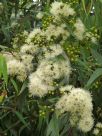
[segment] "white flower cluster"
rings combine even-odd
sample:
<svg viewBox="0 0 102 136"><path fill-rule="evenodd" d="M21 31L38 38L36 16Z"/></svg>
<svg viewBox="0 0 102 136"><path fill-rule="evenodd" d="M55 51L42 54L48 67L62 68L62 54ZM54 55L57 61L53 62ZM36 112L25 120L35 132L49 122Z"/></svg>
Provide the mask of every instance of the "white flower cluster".
<svg viewBox="0 0 102 136"><path fill-rule="evenodd" d="M64 79L65 77L67 81L69 79L69 75L71 71L70 65L68 60L64 60L62 59L58 60L57 58L57 61L55 57L53 61L53 59L51 60L47 59L43 60L39 66L38 65L37 71L32 74L31 73L29 84L29 90L32 95L36 95L40 97L42 97L46 94L47 94L49 90L54 90L56 86L54 86L53 82L57 80L60 80L61 78L61 83ZM39 81L39 83L36 82Z"/></svg>
<svg viewBox="0 0 102 136"><path fill-rule="evenodd" d="M71 87L71 89L69 93L67 94L65 93L59 100L56 105L56 110L59 110L60 113L62 113L66 111L69 113L70 117L70 121L71 125L76 126L81 130L81 131L86 132L90 131L93 126L94 122L92 115L93 106L92 103L92 99L90 93L83 89ZM69 86L68 89L70 89ZM66 90L67 86L65 89Z"/></svg>
<svg viewBox="0 0 102 136"><path fill-rule="evenodd" d="M74 15L75 13L74 9L72 8L68 5L62 2L58 2L54 1L56 2L52 3L50 13L51 11L51 14L55 16L57 18L59 18L60 15L67 17L70 15Z"/></svg>
<svg viewBox="0 0 102 136"><path fill-rule="evenodd" d="M21 59L25 66L28 73L32 72L34 68L33 65L34 54L35 54L38 48L36 48L38 47L31 44L26 45L28 44L26 44L24 45L20 48L20 51Z"/></svg>
<svg viewBox="0 0 102 136"><path fill-rule="evenodd" d="M74 24L73 25L75 29L73 30L75 31L70 30L70 29L67 25L67 21L65 24L64 22L66 21L62 21L62 16L67 17L70 15L73 16L75 13L74 9L70 7L71 6L67 4L62 2L56 2L56 1L52 3L51 7L50 12L52 16L53 18L54 16L54 22L50 23L50 24L47 28L46 30L40 29L41 28L36 28L31 32L30 33L26 41L31 44L36 36L38 36L36 40L34 41L39 40L38 45L41 40L41 37L44 37L45 39L45 41L50 41L54 39L55 41L57 38L57 43L63 44L67 38L71 35L75 36L78 40L82 40L87 37L89 37L92 42L95 43L96 43L96 39L95 37L90 35L88 32L86 34L86 29L83 23L79 18L75 20L77 21L72 23ZM38 16L38 18L42 18L43 14L44 13L39 13ZM43 41L42 44L43 46Z"/></svg>
<svg viewBox="0 0 102 136"><path fill-rule="evenodd" d="M35 29L29 34L25 45L24 45L20 48L20 52L19 54L20 58L16 58L11 56L11 60L7 59L7 62L8 74L15 77L16 76L18 80L22 81L23 82L28 76L29 78L29 82L28 86L30 94L34 96L43 97L49 92L47 91L53 91L60 86L60 92L61 90L64 94L59 100L56 104L56 110L58 110L61 114L65 112L68 112L70 116L70 121L71 125L75 126L79 129L84 132L86 132L90 131L93 126L94 122L93 116L92 113L93 107L92 102L92 98L89 92L83 89L78 88L74 88L73 86L66 85L68 86L61 86L65 84L69 82L69 76L71 72L71 67L69 61L69 60L61 47L61 45L71 34L72 33L67 30L67 28L66 24L62 24L60 23L58 24L57 25L55 21L52 25L51 23L46 30L43 30L39 28ZM51 6L50 13L54 16L55 20L59 20L61 16L68 17L69 15L74 16L75 12L70 6L64 3L60 2L54 2ZM85 27L81 20L77 19L75 24L74 25L75 28L74 35L78 40L83 40L85 31ZM61 42L56 42L60 44L55 44L57 43L50 40L54 38L58 40L58 38L62 40ZM44 16L40 13L36 16L40 19ZM34 63L37 63L36 68L34 68ZM53 83L57 82L58 86ZM45 43L49 45L44 46Z"/></svg>
<svg viewBox="0 0 102 136"><path fill-rule="evenodd" d="M34 30L30 32L30 35L29 33L27 40L25 41L29 44L31 44L32 43L33 45L33 38L34 40L35 36L39 35L39 37L41 36L45 36L45 35L44 31L39 28L35 28ZM41 39L39 39L39 40L40 40Z"/></svg>
<svg viewBox="0 0 102 136"><path fill-rule="evenodd" d="M38 76L36 72L35 72L31 74L29 78L29 90L31 95L35 96L42 97L48 93L48 90L53 90L53 86L48 86L50 85L46 84L45 83L41 78L40 76L39 78L39 74Z"/></svg>
<svg viewBox="0 0 102 136"><path fill-rule="evenodd" d="M59 55L63 54L64 53L62 47L58 44L53 44L47 48L44 47L43 49L44 55L45 58L48 59L56 57Z"/></svg>
<svg viewBox="0 0 102 136"><path fill-rule="evenodd" d="M55 26L57 25L50 24L46 31L45 32L46 36L47 34L47 38L49 41L52 37L57 38L60 36L62 36L63 40L65 40L69 37L69 33L67 29L66 31L66 25L64 24L59 25L61 26Z"/></svg>
<svg viewBox="0 0 102 136"><path fill-rule="evenodd" d="M102 134L102 123L100 122L98 122L95 127L93 131L93 134L97 136L101 136Z"/></svg>
<svg viewBox="0 0 102 136"><path fill-rule="evenodd" d="M93 33L87 32L86 32L85 36L89 39L90 39L92 43L96 44L97 43L97 39L91 34Z"/></svg>
<svg viewBox="0 0 102 136"><path fill-rule="evenodd" d="M70 34L66 28L67 28L66 24L62 24L57 26L58 25L52 24L50 24L45 31L44 31L39 28L40 29L35 29L31 32L30 33L26 41L29 45L30 44L32 43L33 45L33 40L37 41L38 40L39 40L38 45L34 44L35 48L37 48L39 44L40 41L41 43L42 37L44 37L46 41L50 41L54 39L52 38L56 39L60 37L61 37L61 38L60 42L62 40L66 40L69 36ZM44 46L43 43L42 41L42 45Z"/></svg>
<svg viewBox="0 0 102 136"><path fill-rule="evenodd" d="M39 19L42 19L44 15L42 12L39 12L36 17Z"/></svg>
<svg viewBox="0 0 102 136"><path fill-rule="evenodd" d="M20 53L23 54L32 54L32 55L36 52L37 46L35 46L31 44L29 45L30 44L27 44L23 45L20 49Z"/></svg>
<svg viewBox="0 0 102 136"><path fill-rule="evenodd" d="M12 76L16 76L18 80L23 81L27 78L27 75L25 66L21 61L14 59L15 60L11 60L7 62L7 64L8 74Z"/></svg>
<svg viewBox="0 0 102 136"><path fill-rule="evenodd" d="M8 74L14 77L15 76L16 76L18 80L22 82L26 79L29 74L30 73L32 72L34 68L33 65L32 60L33 62L34 56L35 51L36 53L36 47L35 49L34 45L30 44L31 45L27 44L24 44L26 45L21 46L20 50L20 54L14 53L14 57L12 54L7 54L3 53L3 54L6 58L7 64Z"/></svg>
<svg viewBox="0 0 102 136"><path fill-rule="evenodd" d="M78 40L82 40L84 36L85 31L85 27L81 20L79 19L77 19L75 24L74 25L75 29L74 33L76 37Z"/></svg>
<svg viewBox="0 0 102 136"><path fill-rule="evenodd" d="M34 57L32 55L24 54L26 55L22 55L21 58L24 65L25 65L26 71L30 73L32 70L33 72L33 63L32 62Z"/></svg>

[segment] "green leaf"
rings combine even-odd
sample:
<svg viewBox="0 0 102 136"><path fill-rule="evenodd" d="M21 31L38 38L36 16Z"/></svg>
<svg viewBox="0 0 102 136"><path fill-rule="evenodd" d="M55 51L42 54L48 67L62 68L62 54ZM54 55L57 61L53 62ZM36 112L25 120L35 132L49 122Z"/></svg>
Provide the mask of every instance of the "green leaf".
<svg viewBox="0 0 102 136"><path fill-rule="evenodd" d="M1 55L0 56L0 77L2 73L3 77L3 78L6 84L7 87L8 80L7 67L5 58Z"/></svg>
<svg viewBox="0 0 102 136"><path fill-rule="evenodd" d="M93 56L98 63L102 65L102 55L99 54L96 50L92 49L91 48L91 52Z"/></svg>
<svg viewBox="0 0 102 136"><path fill-rule="evenodd" d="M19 129L19 136L21 136L21 132L27 127L24 125Z"/></svg>
<svg viewBox="0 0 102 136"><path fill-rule="evenodd" d="M90 88L93 82L102 75L102 68L97 68L93 73L85 86L85 88Z"/></svg>
<svg viewBox="0 0 102 136"><path fill-rule="evenodd" d="M85 4L85 0L82 0L82 2L83 8L86 14L87 14Z"/></svg>
<svg viewBox="0 0 102 136"><path fill-rule="evenodd" d="M44 120L41 116L39 116L39 120L37 128L38 131L42 131L41 130Z"/></svg>
<svg viewBox="0 0 102 136"><path fill-rule="evenodd" d="M2 65L1 61L2 59L0 54L0 79L2 75Z"/></svg>
<svg viewBox="0 0 102 136"><path fill-rule="evenodd" d="M7 26L3 25L2 26L1 28L4 34L7 41L10 42L10 37L9 28L8 30Z"/></svg>
<svg viewBox="0 0 102 136"><path fill-rule="evenodd" d="M52 119L51 119L47 129L47 132L46 136L59 136L59 132L58 119L55 113L54 114L52 117Z"/></svg>
<svg viewBox="0 0 102 136"><path fill-rule="evenodd" d="M27 81L28 83L27 79L23 84L19 93L19 95L26 89L27 85Z"/></svg>
<svg viewBox="0 0 102 136"><path fill-rule="evenodd" d="M25 120L23 116L20 112L16 111L14 111L14 112L21 122L26 126L27 126L28 130L29 129L28 124Z"/></svg>
<svg viewBox="0 0 102 136"><path fill-rule="evenodd" d="M8 49L8 47L1 45L0 44L0 48L4 50L7 49Z"/></svg>
<svg viewBox="0 0 102 136"><path fill-rule="evenodd" d="M16 83L12 78L11 81L15 89L16 93L17 95L19 91L18 88L18 87Z"/></svg>

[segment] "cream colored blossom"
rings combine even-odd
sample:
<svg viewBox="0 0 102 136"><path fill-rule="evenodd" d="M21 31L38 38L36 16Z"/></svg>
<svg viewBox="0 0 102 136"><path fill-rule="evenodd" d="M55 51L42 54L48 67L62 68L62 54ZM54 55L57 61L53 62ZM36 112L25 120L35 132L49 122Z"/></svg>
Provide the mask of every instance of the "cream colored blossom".
<svg viewBox="0 0 102 136"><path fill-rule="evenodd" d="M63 87L61 88L68 92L69 92L69 93L62 96L56 104L56 110L59 110L60 113L62 113L66 111L68 112L70 116L69 117L70 122L72 126L77 126L75 127L79 126L77 127L84 132L88 132L93 126L94 121L92 115L93 106L92 104L92 100L91 96L89 92L85 90L80 88L76 88L72 87L70 88L67 86L66 85L64 89Z"/></svg>
<svg viewBox="0 0 102 136"><path fill-rule="evenodd" d="M55 60L57 59L53 60L46 60L42 61L38 68L37 73L38 71L38 75L39 73L41 77L44 77L45 81L47 78L47 81L52 81L53 80L60 79L62 77L66 77L67 76L68 78L71 72L71 70L70 65L68 60L62 60L64 59L60 60Z"/></svg>
<svg viewBox="0 0 102 136"><path fill-rule="evenodd" d="M7 66L8 74L12 76L16 76L18 80L23 81L25 80L27 76L26 69L24 64L18 60L14 60L16 59L12 60L11 60L7 62Z"/></svg>
<svg viewBox="0 0 102 136"><path fill-rule="evenodd" d="M87 32L86 31L85 36L90 39L92 43L96 44L97 43L97 39L93 36L91 32Z"/></svg>
<svg viewBox="0 0 102 136"><path fill-rule="evenodd" d="M20 48L20 53L23 54L28 54L26 53L30 54L34 54L36 52L37 48L37 46L31 45L26 45L28 44L24 45Z"/></svg>
<svg viewBox="0 0 102 136"><path fill-rule="evenodd" d="M82 40L84 37L85 30L85 26L84 25L80 19L77 19L75 24L74 25L75 29L74 34L78 40Z"/></svg>
<svg viewBox="0 0 102 136"><path fill-rule="evenodd" d="M44 36L45 35L43 31L39 28L35 28L34 30L29 33L31 34L29 34L27 39L26 42L28 43L32 43L33 37L34 39L36 35L39 35Z"/></svg>
<svg viewBox="0 0 102 136"><path fill-rule="evenodd" d="M68 17L70 15L74 15L75 13L74 9L73 9L68 5L62 2L56 2L56 1L52 3L50 11L52 15L53 14L55 17L59 17L59 15L64 15L62 16Z"/></svg>
<svg viewBox="0 0 102 136"><path fill-rule="evenodd" d="M92 102L92 98L89 92L84 90L85 89L77 88L73 88L70 93L69 93L67 102L68 106L66 108L68 109L66 110L72 113L79 112L80 115L82 115L86 110L87 112L92 111L93 107Z"/></svg>
<svg viewBox="0 0 102 136"><path fill-rule="evenodd" d="M91 130L94 124L94 122L93 117L89 115L90 116L88 116L84 118L79 121L78 126L81 131L86 133L87 132Z"/></svg>
<svg viewBox="0 0 102 136"><path fill-rule="evenodd" d="M54 44L50 46L48 47L50 48L45 48L43 49L45 58L47 59L55 57L59 55L63 54L63 50L61 46L58 44Z"/></svg>
<svg viewBox="0 0 102 136"><path fill-rule="evenodd" d="M66 100L67 102L68 96L67 94L64 94L59 100L56 105L56 109L58 110L60 114L65 112L66 111L67 111L66 107L67 105Z"/></svg>
<svg viewBox="0 0 102 136"><path fill-rule="evenodd" d="M39 19L42 19L44 15L42 12L39 12L36 17Z"/></svg>
<svg viewBox="0 0 102 136"><path fill-rule="evenodd" d="M102 123L100 122L99 121L96 125L97 128L102 128Z"/></svg>
<svg viewBox="0 0 102 136"><path fill-rule="evenodd" d="M86 114L83 113L91 113L93 109L92 100L90 93L82 89L78 88L72 88L70 92L67 97L66 103L67 104L63 105L67 107L65 109L69 112L73 114L76 113L78 113L78 116L82 116ZM67 89L66 87L65 89Z"/></svg>
<svg viewBox="0 0 102 136"><path fill-rule="evenodd" d="M32 62L34 57L31 55L26 54L21 56L22 61L25 66L27 71L30 72L33 70L33 63Z"/></svg>
<svg viewBox="0 0 102 136"><path fill-rule="evenodd" d="M61 86L60 91L63 92L69 92L75 87L71 85L67 85L65 86Z"/></svg>
<svg viewBox="0 0 102 136"><path fill-rule="evenodd" d="M93 134L97 136L99 133L99 129L95 128L93 131Z"/></svg>
<svg viewBox="0 0 102 136"><path fill-rule="evenodd" d="M93 134L97 136L101 136L102 132L102 123L101 122L97 122L97 125L96 123L95 127L93 131Z"/></svg>
<svg viewBox="0 0 102 136"><path fill-rule="evenodd" d="M64 25L56 26L52 24L50 24L45 32L46 35L48 40L50 40L54 35L55 38L59 38L57 37L62 36L62 37L65 41L69 36L70 35L68 31L69 30L67 30L62 26Z"/></svg>
<svg viewBox="0 0 102 136"><path fill-rule="evenodd" d="M60 77L62 82L62 78L68 77L67 78L68 80L69 76L71 70L70 65L68 60L60 59L62 60L58 59L60 60L56 60L56 58L51 59L53 60L49 59L51 60L47 59L49 60L46 59L41 62L38 67L35 73L32 74L29 79L29 89L31 94L36 95L40 97L42 97L46 94L47 94L49 90L54 90L56 86L53 85L53 82L56 80L60 80Z"/></svg>
<svg viewBox="0 0 102 136"><path fill-rule="evenodd" d="M53 90L53 87L51 87L45 84L42 80L36 73L32 73L30 77L29 78L29 88L30 94L36 96L41 97L45 96L48 92L49 90Z"/></svg>

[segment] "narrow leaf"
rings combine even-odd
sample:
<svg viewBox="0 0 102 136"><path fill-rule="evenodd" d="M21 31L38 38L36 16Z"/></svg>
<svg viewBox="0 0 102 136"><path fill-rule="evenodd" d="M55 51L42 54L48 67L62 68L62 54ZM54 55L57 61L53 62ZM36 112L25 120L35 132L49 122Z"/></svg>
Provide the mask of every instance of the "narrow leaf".
<svg viewBox="0 0 102 136"><path fill-rule="evenodd" d="M26 128L30 128L28 126L28 124L25 120L23 116L20 112L16 111L14 111L14 112L21 122L26 126L28 127Z"/></svg>
<svg viewBox="0 0 102 136"><path fill-rule="evenodd" d="M102 75L102 68L97 68L93 73L87 83L85 87L86 88L90 88L92 83L98 78Z"/></svg>
<svg viewBox="0 0 102 136"><path fill-rule="evenodd" d="M18 94L19 90L18 91L18 87L16 83L12 78L11 81L14 87L17 94Z"/></svg>
<svg viewBox="0 0 102 136"><path fill-rule="evenodd" d="M99 54L96 50L92 49L91 48L91 52L93 56L96 60L98 63L102 65L102 55Z"/></svg>

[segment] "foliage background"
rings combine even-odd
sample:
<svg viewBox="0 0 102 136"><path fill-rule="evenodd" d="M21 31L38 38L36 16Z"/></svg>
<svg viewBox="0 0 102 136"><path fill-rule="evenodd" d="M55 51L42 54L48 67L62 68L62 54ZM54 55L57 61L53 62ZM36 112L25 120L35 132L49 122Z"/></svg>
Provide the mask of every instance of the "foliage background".
<svg viewBox="0 0 102 136"><path fill-rule="evenodd" d="M57 100L52 93L48 100L44 100L36 101L30 97L29 98L27 87L27 80L22 84L14 80L9 78L7 74L7 68L6 63L4 58L0 54L0 114L0 135L3 136L5 135L10 136L68 136L83 136L85 135L92 136L92 133L84 134L78 131L77 133L74 129L70 127L68 120L64 114L58 121L56 114L54 112L53 103ZM70 82L73 83L77 87L81 87L89 89L93 96L94 111L95 122L102 121L102 102L101 104L102 96L102 0L62 0L65 2L69 2L74 7L77 12L77 16L81 18L88 29L97 37L98 41L97 45L90 46L90 45L78 47L79 52L80 50L80 55L77 60L78 61L73 61L76 53L76 45L72 49L69 45L68 50L65 45L65 50L69 55L71 62L73 70L73 75L72 73L71 78ZM45 0L34 2L31 0L1 0L2 6L0 3L0 51L4 50L12 52L13 50L17 50L12 48L12 43L14 43L14 38L19 36L19 39L22 39L22 32L25 30L29 32L30 31L37 26L40 26L42 22L36 20L36 14L40 11L48 11L49 7L53 0ZM87 43L81 43L81 45L85 45ZM17 42L22 42L21 40ZM80 43L77 44L80 45ZM70 53L73 52L73 54Z"/></svg>

